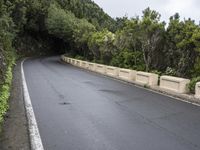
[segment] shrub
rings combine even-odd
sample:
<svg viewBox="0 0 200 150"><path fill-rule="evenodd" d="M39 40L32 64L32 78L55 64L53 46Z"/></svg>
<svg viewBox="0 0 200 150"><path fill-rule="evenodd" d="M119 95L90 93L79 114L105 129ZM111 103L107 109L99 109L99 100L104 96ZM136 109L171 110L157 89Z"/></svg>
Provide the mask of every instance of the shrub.
<svg viewBox="0 0 200 150"><path fill-rule="evenodd" d="M15 60L14 58L8 67L8 69L5 76L6 76L5 82L3 86L0 89L0 94L1 92L0 99L0 126L1 124L4 116L9 107L8 105L8 101L10 94L10 90L12 79L12 68L15 61ZM1 128L0 130L1 132Z"/></svg>
<svg viewBox="0 0 200 150"><path fill-rule="evenodd" d="M118 67L132 69L140 71L144 71L145 69L144 60L143 62L142 53L139 51L134 51L126 49L122 50L119 51L119 52L114 55L113 56L111 61L111 65Z"/></svg>
<svg viewBox="0 0 200 150"><path fill-rule="evenodd" d="M162 72L157 70L153 70L149 72L157 74L160 76L162 75Z"/></svg>
<svg viewBox="0 0 200 150"><path fill-rule="evenodd" d="M190 82L188 86L189 90L190 90L190 92L194 94L195 92L195 87L197 82L200 82L200 75L199 77L193 78Z"/></svg>
<svg viewBox="0 0 200 150"><path fill-rule="evenodd" d="M81 56L78 55L74 58L80 60L84 60L84 58L85 57Z"/></svg>
<svg viewBox="0 0 200 150"><path fill-rule="evenodd" d="M167 68L165 72L165 75L174 76L176 75L176 70L174 68L168 67Z"/></svg>

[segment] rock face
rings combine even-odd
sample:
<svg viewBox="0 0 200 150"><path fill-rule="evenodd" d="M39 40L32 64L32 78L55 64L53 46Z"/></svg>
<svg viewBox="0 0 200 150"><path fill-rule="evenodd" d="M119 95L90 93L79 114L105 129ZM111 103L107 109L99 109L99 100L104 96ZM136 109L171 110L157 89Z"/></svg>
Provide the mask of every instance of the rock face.
<svg viewBox="0 0 200 150"><path fill-rule="evenodd" d="M6 71L7 65L6 64L6 60L4 54L3 48L0 46L0 85L3 83L4 79L5 75L4 77Z"/></svg>

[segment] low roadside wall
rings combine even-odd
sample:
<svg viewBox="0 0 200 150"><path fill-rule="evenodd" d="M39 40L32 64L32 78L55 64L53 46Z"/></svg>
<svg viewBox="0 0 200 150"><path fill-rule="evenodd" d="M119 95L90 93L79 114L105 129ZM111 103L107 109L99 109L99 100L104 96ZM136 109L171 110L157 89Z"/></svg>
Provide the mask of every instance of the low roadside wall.
<svg viewBox="0 0 200 150"><path fill-rule="evenodd" d="M113 77L114 77L118 78L119 76L119 68L110 66L106 66L106 75Z"/></svg>
<svg viewBox="0 0 200 150"><path fill-rule="evenodd" d="M200 83L199 81L196 85L195 90L195 97L199 99L200 99Z"/></svg>
<svg viewBox="0 0 200 150"><path fill-rule="evenodd" d="M71 64L71 58L67 58L67 61L66 62L70 64Z"/></svg>
<svg viewBox="0 0 200 150"><path fill-rule="evenodd" d="M65 58L65 62L69 63L69 62L71 59L67 57Z"/></svg>
<svg viewBox="0 0 200 150"><path fill-rule="evenodd" d="M158 85L158 75L157 74L144 72L142 72L140 71L136 73L136 83L137 83L144 86L146 85L147 86L154 86Z"/></svg>
<svg viewBox="0 0 200 150"><path fill-rule="evenodd" d="M69 58L67 57L64 58L65 62L68 62Z"/></svg>
<svg viewBox="0 0 200 150"><path fill-rule="evenodd" d="M79 60L75 60L75 66L80 67L81 65L81 61Z"/></svg>
<svg viewBox="0 0 200 150"><path fill-rule="evenodd" d="M79 67L86 69L88 69L88 62L84 61L81 61L81 66Z"/></svg>
<svg viewBox="0 0 200 150"><path fill-rule="evenodd" d="M91 71L95 71L96 69L96 64L94 63L88 63L88 69Z"/></svg>
<svg viewBox="0 0 200 150"><path fill-rule="evenodd" d="M99 73L104 74L106 73L106 66L105 65L97 64L96 65L95 71Z"/></svg>
<svg viewBox="0 0 200 150"><path fill-rule="evenodd" d="M174 92L182 94L190 92L189 91L187 87L187 84L189 84L190 80L188 79L181 78L169 76L161 76L160 81L160 88L170 90Z"/></svg>
<svg viewBox="0 0 200 150"><path fill-rule="evenodd" d="M72 65L75 65L76 64L76 60L75 59L71 59L71 61L70 61Z"/></svg>
<svg viewBox="0 0 200 150"><path fill-rule="evenodd" d="M118 77L123 80L130 81L130 82L135 81L136 77L136 71L135 70L125 69L119 68L119 76Z"/></svg>
<svg viewBox="0 0 200 150"><path fill-rule="evenodd" d="M145 86L145 85L150 87L153 89L158 89L167 93L187 94L188 92L187 84L191 81L183 78L179 78L170 76L161 76L160 79L160 84L158 87L158 75L153 73L142 72L140 71L138 72L134 70L119 68L116 67L103 65L85 61L83 61L67 57L66 58L63 54L60 58L64 61L71 64L85 69L103 74L109 76L126 81L134 83L140 85ZM196 98L200 99L200 82L196 84L195 94L195 98Z"/></svg>
<svg viewBox="0 0 200 150"><path fill-rule="evenodd" d="M63 55L61 56L61 60L66 61L65 58L68 58Z"/></svg>

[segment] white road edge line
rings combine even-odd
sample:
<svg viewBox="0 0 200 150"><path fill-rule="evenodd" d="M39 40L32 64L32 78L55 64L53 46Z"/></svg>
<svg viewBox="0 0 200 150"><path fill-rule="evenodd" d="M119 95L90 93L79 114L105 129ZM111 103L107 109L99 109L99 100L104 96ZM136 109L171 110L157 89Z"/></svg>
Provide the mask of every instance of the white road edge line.
<svg viewBox="0 0 200 150"><path fill-rule="evenodd" d="M34 113L30 97L28 90L28 88L26 82L23 66L24 63L26 59L24 59L21 63L21 72L22 76L23 92L24 100L26 112L28 123L29 134L31 147L31 150L44 150L42 142L39 131L38 127Z"/></svg>

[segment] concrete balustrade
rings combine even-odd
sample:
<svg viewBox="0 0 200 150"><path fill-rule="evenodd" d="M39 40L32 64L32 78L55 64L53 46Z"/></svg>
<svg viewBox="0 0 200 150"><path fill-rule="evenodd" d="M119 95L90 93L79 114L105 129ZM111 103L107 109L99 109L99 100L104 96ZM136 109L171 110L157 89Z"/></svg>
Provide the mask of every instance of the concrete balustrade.
<svg viewBox="0 0 200 150"><path fill-rule="evenodd" d="M71 59L71 63L69 64L75 65L76 61L75 59Z"/></svg>
<svg viewBox="0 0 200 150"><path fill-rule="evenodd" d="M81 66L79 67L86 69L88 69L88 62L84 61L81 61Z"/></svg>
<svg viewBox="0 0 200 150"><path fill-rule="evenodd" d="M160 88L170 90L174 92L182 94L184 93L188 93L189 89L188 91L187 84L191 83L190 82L190 80L188 79L181 78L169 76L161 76L160 81Z"/></svg>
<svg viewBox="0 0 200 150"><path fill-rule="evenodd" d="M106 66L105 65L97 64L96 63L95 71L99 73L104 74L106 73Z"/></svg>
<svg viewBox="0 0 200 150"><path fill-rule="evenodd" d="M63 59L66 63L67 61L67 57L64 57Z"/></svg>
<svg viewBox="0 0 200 150"><path fill-rule="evenodd" d="M68 62L68 57L66 57L64 58L65 62Z"/></svg>
<svg viewBox="0 0 200 150"><path fill-rule="evenodd" d="M71 64L71 58L68 58L67 61L67 63Z"/></svg>
<svg viewBox="0 0 200 150"><path fill-rule="evenodd" d="M110 66L106 66L106 75L113 77L118 77L119 75L119 68Z"/></svg>
<svg viewBox="0 0 200 150"><path fill-rule="evenodd" d="M125 69L119 68L119 73L118 77L123 80L130 81L130 82L135 81L136 75L136 71L135 70Z"/></svg>
<svg viewBox="0 0 200 150"><path fill-rule="evenodd" d="M66 57L65 62L69 63L69 59L71 58Z"/></svg>
<svg viewBox="0 0 200 150"><path fill-rule="evenodd" d="M76 60L75 62L75 66L80 67L81 67L81 60Z"/></svg>
<svg viewBox="0 0 200 150"><path fill-rule="evenodd" d="M96 69L96 64L94 63L88 63L88 69L91 71L95 71Z"/></svg>
<svg viewBox="0 0 200 150"><path fill-rule="evenodd" d="M65 56L63 54L61 57L61 60L65 61Z"/></svg>
<svg viewBox="0 0 200 150"><path fill-rule="evenodd" d="M64 60L67 64L68 60L68 57L64 57Z"/></svg>
<svg viewBox="0 0 200 150"><path fill-rule="evenodd" d="M68 61L68 57L67 57L63 55L62 54L61 59L62 61L67 62Z"/></svg>
<svg viewBox="0 0 200 150"><path fill-rule="evenodd" d="M195 90L195 98L196 98L200 99L200 83L199 81L196 85Z"/></svg>
<svg viewBox="0 0 200 150"><path fill-rule="evenodd" d="M108 66L100 64L93 63L85 61L83 61L67 57L63 55L62 54L61 59L63 61L79 67L93 71L109 76L123 80L130 82L134 82L136 84L145 86L144 85L151 87L158 85L158 75L153 73L142 72L140 71L138 72L134 70L119 68L111 66ZM161 76L160 79L160 84L159 88L161 91L161 89L165 91L170 93L170 91L180 94L188 93L188 91L187 84L191 81L188 79L180 78L169 76ZM199 81L196 85L195 93L195 97L199 99L200 99L200 83Z"/></svg>
<svg viewBox="0 0 200 150"><path fill-rule="evenodd" d="M137 83L144 86L146 85L147 86L151 86L149 87L154 86L158 84L158 75L157 74L144 72L139 71L139 72L136 73L136 83Z"/></svg>

